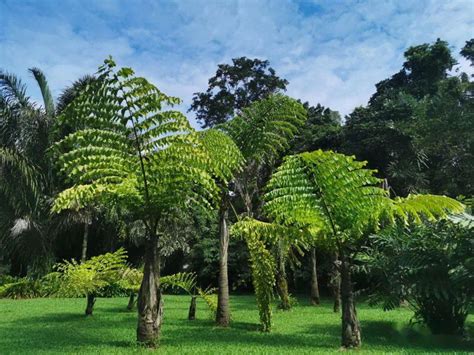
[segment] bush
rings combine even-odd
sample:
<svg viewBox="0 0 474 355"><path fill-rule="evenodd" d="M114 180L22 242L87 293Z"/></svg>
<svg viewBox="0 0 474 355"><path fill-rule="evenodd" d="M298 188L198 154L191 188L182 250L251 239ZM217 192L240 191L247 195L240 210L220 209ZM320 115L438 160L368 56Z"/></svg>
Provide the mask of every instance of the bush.
<svg viewBox="0 0 474 355"><path fill-rule="evenodd" d="M0 298L24 299L29 298L35 298L41 296L41 283L37 280L30 279L25 277L18 280L12 283L8 283L0 287Z"/></svg>
<svg viewBox="0 0 474 355"><path fill-rule="evenodd" d="M404 301L408 303L414 311L414 320L426 324L433 334L462 334L469 307L472 305L474 292L474 234L472 229L450 221L444 221L434 224L428 224L410 228L397 227L371 238L371 246L362 258L367 269L374 282L371 297L371 303L382 303L386 311L399 306Z"/></svg>

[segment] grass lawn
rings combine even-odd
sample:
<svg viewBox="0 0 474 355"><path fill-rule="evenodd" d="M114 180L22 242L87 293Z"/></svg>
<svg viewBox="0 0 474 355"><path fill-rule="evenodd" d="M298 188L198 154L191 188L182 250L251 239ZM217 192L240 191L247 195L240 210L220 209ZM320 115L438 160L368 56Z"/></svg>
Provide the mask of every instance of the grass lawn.
<svg viewBox="0 0 474 355"><path fill-rule="evenodd" d="M313 307L303 298L299 305L290 312L274 311L274 327L272 333L267 334L258 332L258 313L253 296L235 296L231 298L233 322L229 329L221 329L214 327L205 305L198 300L197 321L187 321L189 296L165 296L165 320L162 330L161 347L155 351L162 354L205 353L219 354L234 353L262 353L266 354L297 353L311 354L338 351L340 338L340 316L332 312L330 301L325 301L320 307ZM124 311L128 300L124 298L97 299L94 316L86 318L83 314L85 299L62 299L0 300L0 354L22 353L26 354L39 353L101 353L105 354L146 353L152 352L135 345L136 313ZM426 353L443 352L460 353L474 352L474 342L455 338L431 336L425 328L408 328L411 313L407 308L388 312L361 304L358 309L363 333L363 348L356 353ZM471 339L474 338L474 316L470 315L468 322Z"/></svg>

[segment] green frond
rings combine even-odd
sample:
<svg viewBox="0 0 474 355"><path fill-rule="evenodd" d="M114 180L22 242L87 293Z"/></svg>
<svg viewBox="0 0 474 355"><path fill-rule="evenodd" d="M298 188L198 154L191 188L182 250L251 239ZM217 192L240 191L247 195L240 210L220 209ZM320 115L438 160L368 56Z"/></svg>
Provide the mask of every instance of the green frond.
<svg viewBox="0 0 474 355"><path fill-rule="evenodd" d="M24 180L26 186L35 198L36 201L39 194L39 172L32 162L16 152L10 149L0 147L0 169L7 167L11 169L18 174L16 178ZM20 193L17 188L11 189L12 185L8 183L4 183L2 180L2 176L0 174L0 193L15 205L11 207L17 208L17 203L14 202Z"/></svg>
<svg viewBox="0 0 474 355"><path fill-rule="evenodd" d="M127 253L123 248L121 248L113 253L108 253L90 258L92 259L81 262L77 262L76 260L66 261L56 264L54 268L59 274L59 286L58 295L65 297L72 297L83 296L97 292L102 288L112 283L119 281L123 275L123 271L126 267Z"/></svg>
<svg viewBox="0 0 474 355"><path fill-rule="evenodd" d="M165 289L169 288L170 289L181 289L188 293L192 295L196 286L196 282L197 276L195 273L184 272L180 272L175 274L166 276L162 276L160 279L161 286Z"/></svg>
<svg viewBox="0 0 474 355"><path fill-rule="evenodd" d="M445 218L452 214L458 214L464 212L464 205L461 203L451 198L444 196L428 195L410 195L405 198L395 198L390 206L388 211L390 219L398 218L406 222L413 221L417 223L421 223L424 220L434 221L441 218Z"/></svg>
<svg viewBox="0 0 474 355"><path fill-rule="evenodd" d="M204 131L199 132L199 137L208 155L207 165L210 169L212 174L221 181L225 183L229 181L235 174L240 171L244 163L244 159L239 149L231 138L223 132L213 129L209 129Z"/></svg>
<svg viewBox="0 0 474 355"><path fill-rule="evenodd" d="M46 77L42 71L38 68L34 67L29 69L29 72L32 73L40 89L42 95L45 111L47 115L51 117L55 115L55 107L53 97L50 90Z"/></svg>
<svg viewBox="0 0 474 355"><path fill-rule="evenodd" d="M431 220L444 217L448 214L462 212L464 205L454 200L443 196L423 195L410 196L406 198L397 198L393 200L389 197L388 192L380 187L382 180L374 176L375 171L365 168L367 162L360 162L351 157L329 151L320 150L287 157L269 182L264 198L266 202L264 209L277 223L290 224L312 227L322 232L318 235L342 238L360 238L388 223L394 223L398 220L421 222L422 218Z"/></svg>
<svg viewBox="0 0 474 355"><path fill-rule="evenodd" d="M243 111L241 115L217 127L230 135L239 148L243 155L247 161L270 161L276 158L279 154L289 147L289 143L299 130L304 124L307 118L307 113L303 106L295 100L281 94L274 94L265 99L255 102Z"/></svg>
<svg viewBox="0 0 474 355"><path fill-rule="evenodd" d="M138 215L158 216L174 208L188 208L190 204L198 204L207 207L217 199L219 190L212 175L227 177L235 162L236 156L231 154L230 159L215 163L210 170L210 155L201 143L199 137L183 114L168 108L180 102L177 98L167 96L144 78L135 77L130 67L115 70L113 61L106 60L94 80L88 80L58 119L65 123L69 122L83 128L67 136L55 145L54 149L59 157L58 162L61 171L75 185L59 194L53 210L59 211L65 208L79 208L95 202L118 201Z"/></svg>
<svg viewBox="0 0 474 355"><path fill-rule="evenodd" d="M13 105L18 104L23 107L29 106L29 98L26 94L26 86L18 77L13 74L6 72L0 70L0 96L8 103Z"/></svg>

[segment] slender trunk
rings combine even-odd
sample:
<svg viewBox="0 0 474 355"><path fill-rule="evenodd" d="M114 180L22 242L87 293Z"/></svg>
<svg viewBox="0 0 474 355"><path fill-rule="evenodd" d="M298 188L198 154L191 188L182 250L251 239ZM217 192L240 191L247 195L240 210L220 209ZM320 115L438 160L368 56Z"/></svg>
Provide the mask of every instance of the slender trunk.
<svg viewBox="0 0 474 355"><path fill-rule="evenodd" d="M320 298L318 281L317 274L317 266L316 249L312 247L311 254L311 295L310 299L312 305L319 305L320 303Z"/></svg>
<svg viewBox="0 0 474 355"><path fill-rule="evenodd" d="M86 223L84 223L84 229L82 245L81 258L81 262L85 262L87 258L88 239L89 231L89 225L86 221ZM92 294L88 294L86 297L87 301L85 313L86 316L92 315L95 302L95 296Z"/></svg>
<svg viewBox="0 0 474 355"><path fill-rule="evenodd" d="M131 311L132 310L133 310L135 303L135 294L133 291L131 294L130 292L129 301L127 306L127 310Z"/></svg>
<svg viewBox="0 0 474 355"><path fill-rule="evenodd" d="M220 244L219 267L218 294L218 302L216 316L216 321L217 325L225 327L229 325L230 321L229 298L228 271L228 250L229 240L228 217L227 203L223 203L219 212L219 222Z"/></svg>
<svg viewBox="0 0 474 355"><path fill-rule="evenodd" d="M158 346L161 325L163 312L163 302L160 285L160 257L158 247L158 239L156 235L152 235L149 242L146 243L144 270L144 274L139 293L137 306L138 312L137 341L150 347L154 347Z"/></svg>
<svg viewBox="0 0 474 355"><path fill-rule="evenodd" d="M286 272L285 265L285 261L279 251L277 252L281 255L278 255L278 269L276 275L276 288L280 299L279 308L283 310L289 310L291 307L290 300L288 292L288 285Z"/></svg>
<svg viewBox="0 0 474 355"><path fill-rule="evenodd" d="M93 310L95 302L95 296L92 294L88 294L86 298L87 298L87 303L85 311L85 315L88 316L93 314Z"/></svg>
<svg viewBox="0 0 474 355"><path fill-rule="evenodd" d="M351 277L351 259L343 253L341 253L341 290L342 312L342 332L341 345L346 348L358 348L361 344L361 331L359 321L358 321L353 292L353 287Z"/></svg>
<svg viewBox="0 0 474 355"><path fill-rule="evenodd" d="M85 261L87 258L88 241L89 229L89 224L86 222L84 225L84 231L82 244L81 261Z"/></svg>
<svg viewBox="0 0 474 355"><path fill-rule="evenodd" d="M340 273L337 265L339 261L338 253L334 253L332 257L332 265L330 277L330 287L332 291L334 303L333 308L334 313L340 312L341 294L341 282Z"/></svg>
<svg viewBox="0 0 474 355"><path fill-rule="evenodd" d="M188 320L195 320L196 318L196 297L197 296L193 295L191 301L188 316Z"/></svg>

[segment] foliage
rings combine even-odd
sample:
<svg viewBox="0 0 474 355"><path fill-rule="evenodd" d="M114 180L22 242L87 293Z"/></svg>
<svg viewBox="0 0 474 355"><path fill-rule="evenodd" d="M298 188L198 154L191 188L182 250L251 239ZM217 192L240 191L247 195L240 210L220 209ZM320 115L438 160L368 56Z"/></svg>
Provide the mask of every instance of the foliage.
<svg viewBox="0 0 474 355"><path fill-rule="evenodd" d="M55 146L60 153L59 159L61 170L75 185L61 192L55 201L54 210L57 211L68 208L77 209L96 201L108 204L116 203L134 213L139 218L146 216L157 216L176 208L183 208L191 202L208 203L208 199L216 194L217 189L205 168L209 160L208 156L199 143L197 133L192 129L184 115L176 111L162 111L165 106L179 103L179 99L166 96L144 78L134 77L131 68L123 68L114 72L115 63L109 58L99 70L99 79L89 84L65 111L62 120L83 122L86 128L69 134ZM146 221L147 229L152 227L150 221Z"/></svg>
<svg viewBox="0 0 474 355"><path fill-rule="evenodd" d="M251 59L244 57L232 59L233 64L219 64L215 76L209 79L209 85L206 92L195 93L193 97L193 103L188 111L195 111L197 120L201 123L204 128L211 127L224 122L230 119L252 103L266 97L270 94L278 92L286 89L287 81L278 77L270 66L267 60Z"/></svg>
<svg viewBox="0 0 474 355"><path fill-rule="evenodd" d="M93 257L87 261L78 262L75 260L69 261L65 261L56 265L55 268L60 275L60 286L57 294L66 297L72 297L85 296L90 294L99 295L102 288L119 281L125 268L127 255L125 250L122 248L113 253L108 253Z"/></svg>
<svg viewBox="0 0 474 355"><path fill-rule="evenodd" d="M371 303L382 303L385 310L391 310L399 306L404 301L408 302L415 313L414 318L426 324L434 334L443 333L463 333L465 319L474 300L474 256L474 242L472 230L449 221L445 221L432 224L394 228L371 238L370 246L361 258L368 269L369 275L373 277Z"/></svg>
<svg viewBox="0 0 474 355"><path fill-rule="evenodd" d="M366 236L368 232L378 230L385 222L393 223L397 220L408 221L412 220L420 222L422 218L432 219L447 216L447 212L461 212L464 206L456 201L443 196L425 195L413 195L406 198L390 199L387 191L380 187L382 181L374 176L374 170L365 169L366 162L358 162L354 158L337 153L318 150L310 153L304 153L288 157L271 179L265 197L267 202L264 209L280 223L301 225L311 227L314 234L319 231L318 235L322 241L352 244L356 239ZM333 240L328 240L329 235Z"/></svg>
<svg viewBox="0 0 474 355"><path fill-rule="evenodd" d="M284 240L291 240L293 246L306 246L308 238L307 232L296 228L291 228L276 224L263 222L250 218L245 218L232 226L232 234L245 239L249 250L249 255L252 274L252 280L254 287L260 318L261 330L268 333L271 329L272 323L272 312L271 303L273 299L273 290L275 283L276 260L267 247L268 244L277 244Z"/></svg>
<svg viewBox="0 0 474 355"><path fill-rule="evenodd" d="M0 298L23 299L41 297L41 285L39 281L30 278L24 277L26 278L21 278L11 283L4 284L3 286L0 286Z"/></svg>
<svg viewBox="0 0 474 355"><path fill-rule="evenodd" d="M196 289L197 293L205 302L210 312L210 318L215 320L218 304L218 302L216 292L216 288L208 287L205 289L198 287Z"/></svg>
<svg viewBox="0 0 474 355"><path fill-rule="evenodd" d="M406 59L401 70L390 78L382 81L376 85L377 89L366 107L358 107L347 117L338 149L343 152L356 155L358 159L369 160L369 167L379 169L380 175L389 179L392 191L401 196L405 196L410 193L428 192L438 194L444 194L454 197L461 194L469 196L474 193L472 182L474 178L471 168L473 164L472 141L474 106L472 91L472 83L467 75L463 73L457 76L450 75L455 61L446 42L438 40L432 44L424 44L408 48L404 55ZM462 53L469 58L469 41Z"/></svg>

